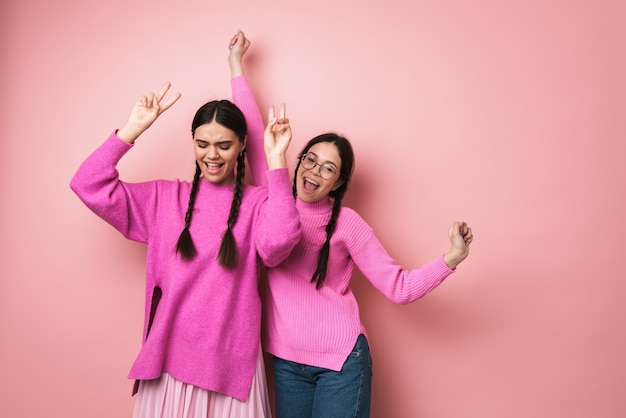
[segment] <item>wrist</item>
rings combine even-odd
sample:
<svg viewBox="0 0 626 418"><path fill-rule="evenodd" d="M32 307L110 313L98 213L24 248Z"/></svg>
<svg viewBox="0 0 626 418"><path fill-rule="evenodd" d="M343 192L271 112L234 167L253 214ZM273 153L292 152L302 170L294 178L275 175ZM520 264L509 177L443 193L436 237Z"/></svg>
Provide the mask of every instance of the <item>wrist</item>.
<svg viewBox="0 0 626 418"><path fill-rule="evenodd" d="M286 155L271 155L271 154L266 156L267 160L268 169L271 170L279 168L283 168L287 167Z"/></svg>
<svg viewBox="0 0 626 418"><path fill-rule="evenodd" d="M116 132L117 137L123 141L128 143L133 144L143 131L141 128L135 125L125 122Z"/></svg>
<svg viewBox="0 0 626 418"><path fill-rule="evenodd" d="M236 77L244 74L243 67L241 59L241 57L229 56L229 59L228 59L231 72L231 77L234 78Z"/></svg>
<svg viewBox="0 0 626 418"><path fill-rule="evenodd" d="M443 255L444 261L448 267L452 270L456 269L456 268L467 256L467 252L463 252L456 250L452 249Z"/></svg>

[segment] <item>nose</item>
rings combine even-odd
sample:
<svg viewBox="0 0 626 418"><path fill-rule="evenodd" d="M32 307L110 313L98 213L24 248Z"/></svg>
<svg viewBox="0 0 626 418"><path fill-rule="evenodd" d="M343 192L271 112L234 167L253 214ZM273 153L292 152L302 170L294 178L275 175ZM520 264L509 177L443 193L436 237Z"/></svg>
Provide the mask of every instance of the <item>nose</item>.
<svg viewBox="0 0 626 418"><path fill-rule="evenodd" d="M219 156L219 154L216 147L211 145L207 147L206 156L210 159L217 159Z"/></svg>
<svg viewBox="0 0 626 418"><path fill-rule="evenodd" d="M321 177L321 169L322 165L316 163L315 165L310 171L314 173Z"/></svg>

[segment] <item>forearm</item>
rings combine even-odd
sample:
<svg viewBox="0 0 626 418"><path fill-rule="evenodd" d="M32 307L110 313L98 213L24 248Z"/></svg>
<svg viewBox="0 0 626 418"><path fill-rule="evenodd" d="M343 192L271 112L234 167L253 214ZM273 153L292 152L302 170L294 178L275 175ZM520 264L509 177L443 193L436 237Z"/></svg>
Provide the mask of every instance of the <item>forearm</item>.
<svg viewBox="0 0 626 418"><path fill-rule="evenodd" d="M253 94L248 84L246 75L236 77L231 80L231 86L234 102L240 109L245 117L248 129L248 134L246 147L246 151L248 162L248 167L251 172L254 183L258 186L266 185L265 172L268 168L268 163L264 149L264 123L260 111Z"/></svg>
<svg viewBox="0 0 626 418"><path fill-rule="evenodd" d="M282 262L291 252L300 239L301 231L300 219L291 190L287 169L267 171L268 198L263 206L259 220L261 224L256 230L257 232L255 238L258 252L265 265L269 267L275 266Z"/></svg>
<svg viewBox="0 0 626 418"><path fill-rule="evenodd" d="M244 75L244 71L242 63L242 59L243 58L230 55L228 59L231 72L231 78L234 78L239 76Z"/></svg>

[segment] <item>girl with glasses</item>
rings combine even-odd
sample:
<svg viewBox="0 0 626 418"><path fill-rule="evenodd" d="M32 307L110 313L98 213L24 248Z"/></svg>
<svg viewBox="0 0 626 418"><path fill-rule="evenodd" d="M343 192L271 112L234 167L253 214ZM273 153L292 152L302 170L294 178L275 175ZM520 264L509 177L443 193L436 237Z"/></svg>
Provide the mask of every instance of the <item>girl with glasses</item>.
<svg viewBox="0 0 626 418"><path fill-rule="evenodd" d="M442 283L468 255L473 236L471 229L465 222L454 222L449 230L450 248L445 254L418 269L408 270L401 267L386 252L370 227L354 210L341 205L350 181L354 164L353 150L348 140L334 133L325 133L310 140L301 152L293 181L293 190L302 228L302 237L289 257L278 265L268 267L267 293L264 300L265 339L263 349L272 354L276 397L277 418L324 417L368 417L370 409L372 366L365 329L360 319L358 304L349 286L352 271L355 265L374 286L395 303L410 303L422 297ZM233 85L245 89L242 61L248 42L240 32L235 38L229 59ZM250 124L263 126L253 102L243 103L234 96ZM248 154L250 166L264 164L262 153Z"/></svg>

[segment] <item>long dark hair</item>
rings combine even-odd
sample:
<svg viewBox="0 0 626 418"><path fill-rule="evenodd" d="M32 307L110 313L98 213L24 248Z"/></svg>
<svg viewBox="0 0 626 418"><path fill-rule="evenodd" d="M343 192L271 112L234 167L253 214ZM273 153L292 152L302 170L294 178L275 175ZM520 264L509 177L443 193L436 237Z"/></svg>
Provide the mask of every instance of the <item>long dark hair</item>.
<svg viewBox="0 0 626 418"><path fill-rule="evenodd" d="M342 200L348 187L354 167L354 155L352 147L350 143L346 138L334 133L325 133L315 137L308 142L302 151L300 155L306 154L311 147L318 143L325 142L334 144L337 149L341 162L341 166L339 176L340 186L336 189L329 192L329 197L333 200L333 204L331 217L326 227L326 239L318 255L317 265L310 282L316 283L316 288L320 289L324 282L326 277L330 248L330 240L336 228L337 221L341 208ZM293 187L293 195L297 198L297 175L301 162L299 158L295 171Z"/></svg>
<svg viewBox="0 0 626 418"><path fill-rule="evenodd" d="M227 100L215 100L207 103L198 109L193 119L191 130L193 135L198 127L214 121L231 130L236 134L240 142L243 143L247 134L247 127L244 115L236 105ZM238 218L243 192L243 186L245 174L245 149L239 153L237 160L236 181L233 198L227 224L227 228L222 239L218 255L218 262L225 267L233 267L237 261L237 249L232 229ZM185 217L185 226L179 237L176 248L176 252L180 253L183 259L190 260L195 257L197 251L189 231L197 192L201 174L200 166L196 160L196 169L191 189L188 207Z"/></svg>

